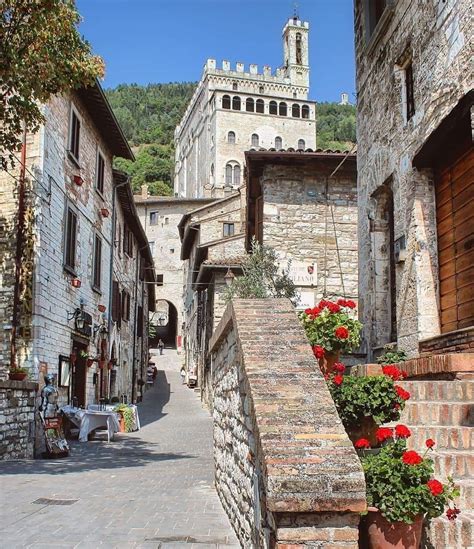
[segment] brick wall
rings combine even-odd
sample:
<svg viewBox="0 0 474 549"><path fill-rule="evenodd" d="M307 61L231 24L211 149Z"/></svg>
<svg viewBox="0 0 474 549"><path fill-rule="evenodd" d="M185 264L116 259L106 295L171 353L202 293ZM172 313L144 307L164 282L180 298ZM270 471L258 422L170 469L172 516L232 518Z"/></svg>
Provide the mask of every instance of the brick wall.
<svg viewBox="0 0 474 549"><path fill-rule="evenodd" d="M419 349L421 358L432 354L455 353L474 353L474 328L468 328L466 329L457 331L442 335L426 340L420 341Z"/></svg>
<svg viewBox="0 0 474 549"><path fill-rule="evenodd" d="M0 460L9 459L29 459L33 458L34 448L34 432L35 410L37 384L32 382L24 381L18 381L0 380Z"/></svg>
<svg viewBox="0 0 474 549"><path fill-rule="evenodd" d="M316 363L291 303L287 299L265 300L237 300L230 304L211 340L214 407L214 437L217 490L243 547L264 547L264 540L281 549L294 547L357 548L359 512L365 508L365 485L360 463L341 423L321 373Z"/></svg>

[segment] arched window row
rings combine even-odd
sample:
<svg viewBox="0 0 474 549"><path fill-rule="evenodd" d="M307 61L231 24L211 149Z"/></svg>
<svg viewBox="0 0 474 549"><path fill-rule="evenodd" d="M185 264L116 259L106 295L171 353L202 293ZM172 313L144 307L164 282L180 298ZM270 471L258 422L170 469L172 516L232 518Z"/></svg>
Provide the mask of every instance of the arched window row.
<svg viewBox="0 0 474 549"><path fill-rule="evenodd" d="M293 118L300 118L309 119L310 115L310 107L307 105L300 105L295 103L290 106L285 102L278 102L273 100L268 103L268 110L269 114L283 116L287 116L290 111ZM228 110L242 110L242 102L239 96L224 95L222 98L222 108ZM245 101L245 111L250 112L265 113L265 103L263 99L254 100L253 98L247 98Z"/></svg>

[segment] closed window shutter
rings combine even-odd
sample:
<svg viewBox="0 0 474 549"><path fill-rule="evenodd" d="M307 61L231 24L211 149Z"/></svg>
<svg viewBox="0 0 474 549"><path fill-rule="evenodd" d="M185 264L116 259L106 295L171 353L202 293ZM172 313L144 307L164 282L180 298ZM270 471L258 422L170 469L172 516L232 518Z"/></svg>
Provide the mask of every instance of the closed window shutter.
<svg viewBox="0 0 474 549"><path fill-rule="evenodd" d="M143 337L143 308L140 306L138 306L138 309L137 316L138 314L136 326L137 324L137 336L139 337Z"/></svg>
<svg viewBox="0 0 474 549"><path fill-rule="evenodd" d="M118 282L114 280L112 284L112 320L115 322L119 322L120 318L120 295L119 286Z"/></svg>

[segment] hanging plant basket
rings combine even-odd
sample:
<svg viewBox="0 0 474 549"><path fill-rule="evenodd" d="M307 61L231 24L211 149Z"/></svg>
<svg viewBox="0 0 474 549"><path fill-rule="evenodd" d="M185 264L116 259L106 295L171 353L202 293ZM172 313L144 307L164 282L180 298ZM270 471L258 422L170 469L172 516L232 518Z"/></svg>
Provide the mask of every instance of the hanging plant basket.
<svg viewBox="0 0 474 549"><path fill-rule="evenodd" d="M26 372L9 372L9 379L11 380L22 381L27 377L28 373Z"/></svg>

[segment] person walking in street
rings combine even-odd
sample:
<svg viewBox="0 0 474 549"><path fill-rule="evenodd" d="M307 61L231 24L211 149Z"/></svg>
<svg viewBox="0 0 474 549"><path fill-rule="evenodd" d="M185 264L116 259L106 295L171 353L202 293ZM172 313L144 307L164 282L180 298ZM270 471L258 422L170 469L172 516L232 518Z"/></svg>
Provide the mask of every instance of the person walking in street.
<svg viewBox="0 0 474 549"><path fill-rule="evenodd" d="M164 344L163 340L160 338L158 342L158 346L160 353L161 356L163 354Z"/></svg>

